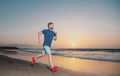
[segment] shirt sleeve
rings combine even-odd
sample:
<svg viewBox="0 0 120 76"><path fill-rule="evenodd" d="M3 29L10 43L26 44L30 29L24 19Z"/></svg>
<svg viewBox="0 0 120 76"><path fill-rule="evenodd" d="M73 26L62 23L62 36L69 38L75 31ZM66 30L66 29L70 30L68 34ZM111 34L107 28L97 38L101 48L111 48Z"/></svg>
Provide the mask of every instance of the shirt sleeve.
<svg viewBox="0 0 120 76"><path fill-rule="evenodd" d="M45 32L45 30L42 30L43 35Z"/></svg>

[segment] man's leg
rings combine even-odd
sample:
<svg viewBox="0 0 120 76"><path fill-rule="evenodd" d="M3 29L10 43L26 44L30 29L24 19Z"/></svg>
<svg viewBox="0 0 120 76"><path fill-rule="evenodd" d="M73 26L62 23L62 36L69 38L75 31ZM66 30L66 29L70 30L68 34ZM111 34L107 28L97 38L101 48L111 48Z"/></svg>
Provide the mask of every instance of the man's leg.
<svg viewBox="0 0 120 76"><path fill-rule="evenodd" d="M51 71L54 72L58 71L57 70L57 67L53 65L52 56L52 54L48 54L49 58L49 63L51 67Z"/></svg>
<svg viewBox="0 0 120 76"><path fill-rule="evenodd" d="M51 71L53 72L57 71L57 67L53 65L52 56L51 51L49 46L44 46L44 51L47 55L48 53L48 61L51 67Z"/></svg>
<svg viewBox="0 0 120 76"><path fill-rule="evenodd" d="M35 60L39 59L39 58L44 56L44 54L40 54L36 56L35 59Z"/></svg>
<svg viewBox="0 0 120 76"><path fill-rule="evenodd" d="M53 67L52 55L50 54L48 54L48 57L50 58L48 58L50 66L51 66L52 69Z"/></svg>

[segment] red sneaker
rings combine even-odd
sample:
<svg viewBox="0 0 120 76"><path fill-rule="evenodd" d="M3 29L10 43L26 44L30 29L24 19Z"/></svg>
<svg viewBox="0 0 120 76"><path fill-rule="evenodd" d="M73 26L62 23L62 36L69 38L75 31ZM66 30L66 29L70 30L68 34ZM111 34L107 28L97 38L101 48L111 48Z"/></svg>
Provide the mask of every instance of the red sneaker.
<svg viewBox="0 0 120 76"><path fill-rule="evenodd" d="M54 66L51 70L52 72L56 72L58 67L56 66Z"/></svg>
<svg viewBox="0 0 120 76"><path fill-rule="evenodd" d="M32 57L32 65L35 64L35 57Z"/></svg>

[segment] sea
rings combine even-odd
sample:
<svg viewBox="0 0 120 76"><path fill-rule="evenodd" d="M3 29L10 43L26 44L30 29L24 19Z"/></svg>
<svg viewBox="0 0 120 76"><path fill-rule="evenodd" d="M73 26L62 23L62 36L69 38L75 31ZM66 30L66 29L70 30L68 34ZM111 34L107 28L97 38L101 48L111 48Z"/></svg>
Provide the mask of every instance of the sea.
<svg viewBox="0 0 120 76"><path fill-rule="evenodd" d="M102 61L113 62L120 62L120 49L101 49L97 48L99 49L93 48L83 48L77 49L79 48L75 49L71 49L67 48L69 49L53 49L51 50L53 55L61 56L73 58L87 59L94 60ZM21 48L21 51L27 52L38 53L36 54L41 54L43 50L38 48Z"/></svg>

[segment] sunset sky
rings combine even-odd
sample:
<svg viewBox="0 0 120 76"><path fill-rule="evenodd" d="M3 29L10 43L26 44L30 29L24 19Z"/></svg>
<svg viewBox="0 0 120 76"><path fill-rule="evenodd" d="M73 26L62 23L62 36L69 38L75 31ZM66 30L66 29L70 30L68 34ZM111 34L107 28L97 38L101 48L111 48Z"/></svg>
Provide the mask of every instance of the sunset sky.
<svg viewBox="0 0 120 76"><path fill-rule="evenodd" d="M48 22L54 22L55 28L55 30L58 34L58 39L55 43L54 41L52 47L57 48L68 48L66 47L75 48L120 48L120 0L0 0L0 44L24 44L35 45L39 45L37 39L37 33L43 29L46 29L47 27ZM43 41L43 38L40 40ZM41 41L41 44L42 46L42 42Z"/></svg>

